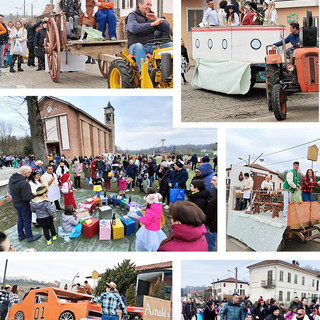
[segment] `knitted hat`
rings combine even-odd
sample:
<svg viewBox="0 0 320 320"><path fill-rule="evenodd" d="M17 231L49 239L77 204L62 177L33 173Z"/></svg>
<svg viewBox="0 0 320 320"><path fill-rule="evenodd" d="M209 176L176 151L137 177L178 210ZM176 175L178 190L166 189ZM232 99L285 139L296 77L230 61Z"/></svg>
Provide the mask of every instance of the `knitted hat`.
<svg viewBox="0 0 320 320"><path fill-rule="evenodd" d="M279 307L277 306L271 306L270 308L270 312L273 313L274 311L279 310Z"/></svg>
<svg viewBox="0 0 320 320"><path fill-rule="evenodd" d="M63 184L64 183L69 179L70 175L71 174L66 173L65 174L64 173L60 179L61 183Z"/></svg>
<svg viewBox="0 0 320 320"><path fill-rule="evenodd" d="M158 193L154 193L149 195L146 197L146 202L150 204L160 203L159 202L159 201L162 197L162 195Z"/></svg>
<svg viewBox="0 0 320 320"><path fill-rule="evenodd" d="M160 165L160 166L167 167L168 165L166 161L163 161Z"/></svg>
<svg viewBox="0 0 320 320"><path fill-rule="evenodd" d="M180 159L175 163L179 168L183 168L184 164L184 162Z"/></svg>

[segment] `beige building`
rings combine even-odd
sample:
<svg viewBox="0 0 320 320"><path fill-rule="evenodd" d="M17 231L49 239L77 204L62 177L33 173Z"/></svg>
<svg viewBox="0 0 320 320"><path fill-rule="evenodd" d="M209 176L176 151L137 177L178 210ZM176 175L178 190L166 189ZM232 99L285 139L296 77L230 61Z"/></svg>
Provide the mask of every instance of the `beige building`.
<svg viewBox="0 0 320 320"><path fill-rule="evenodd" d="M311 10L313 15L316 26L319 26L319 0L275 0L278 17L277 23L287 26L287 34L289 34L289 23L294 20L297 20L302 27L303 24L303 18L306 14L307 10ZM192 59L192 36L191 31L192 27L197 27L202 20L204 12L207 9L206 0L181 0L181 36L185 43L190 58ZM219 4L220 0L214 0L214 6L215 10L219 10ZM258 3L258 10L262 9L259 0L253 0Z"/></svg>
<svg viewBox="0 0 320 320"><path fill-rule="evenodd" d="M69 159L75 156L92 156L99 155L105 152L115 152L114 121L114 109L109 102L107 107L104 108L104 124L87 113L68 102L54 97L45 96L39 102L39 107L44 127L45 141L47 152L60 155L64 154Z"/></svg>
<svg viewBox="0 0 320 320"><path fill-rule="evenodd" d="M318 299L319 295L319 287L320 273L300 267L299 262L294 260L290 263L285 261L277 260L265 260L247 267L250 273L250 298L253 303L258 300L261 295L265 299L273 298L279 303L277 304L284 303L287 307L296 296L300 299L305 296L308 300L309 305L312 299Z"/></svg>
<svg viewBox="0 0 320 320"><path fill-rule="evenodd" d="M233 293L237 292L241 297L244 297L250 294L249 285L249 283L230 277L231 278L221 279L223 280L218 280L212 283L212 293L214 298L218 298L221 302L224 298L228 300L231 299Z"/></svg>

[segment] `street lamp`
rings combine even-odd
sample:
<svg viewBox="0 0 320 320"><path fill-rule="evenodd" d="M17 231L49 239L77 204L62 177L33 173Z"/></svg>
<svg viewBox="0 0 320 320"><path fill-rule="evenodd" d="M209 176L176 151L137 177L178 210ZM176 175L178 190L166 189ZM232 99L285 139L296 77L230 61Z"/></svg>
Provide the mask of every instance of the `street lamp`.
<svg viewBox="0 0 320 320"><path fill-rule="evenodd" d="M239 293L237 292L238 282L238 269L239 268L235 267L235 271L229 270L226 271L236 274L235 275L235 293Z"/></svg>

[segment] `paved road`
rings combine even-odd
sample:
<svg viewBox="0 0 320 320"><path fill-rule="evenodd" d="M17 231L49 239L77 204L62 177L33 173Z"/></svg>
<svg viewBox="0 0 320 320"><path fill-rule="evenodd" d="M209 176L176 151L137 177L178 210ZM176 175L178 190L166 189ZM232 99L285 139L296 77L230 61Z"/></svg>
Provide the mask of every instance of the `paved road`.
<svg viewBox="0 0 320 320"><path fill-rule="evenodd" d="M36 67L28 67L25 63L22 66L24 72L9 73L9 68L1 69L1 88L16 88L20 89L29 88L55 88L59 89L64 88L86 88L90 89L95 88L108 88L107 79L102 77L97 64L93 65L89 64L86 65L86 70L77 72L65 72L60 74L60 78L58 83L52 82L50 75L44 71L36 71Z"/></svg>
<svg viewBox="0 0 320 320"><path fill-rule="evenodd" d="M265 84L256 84L254 88L245 96L239 95L227 95L193 87L190 84L193 72L193 67L187 74L188 85L182 85L182 116L181 120L184 122L238 122L242 121L257 122L277 122L272 112L268 111L266 100ZM318 121L319 117L319 97L318 93L309 93L305 94L297 93L288 98L287 104L288 108L287 119L283 122L307 122Z"/></svg>

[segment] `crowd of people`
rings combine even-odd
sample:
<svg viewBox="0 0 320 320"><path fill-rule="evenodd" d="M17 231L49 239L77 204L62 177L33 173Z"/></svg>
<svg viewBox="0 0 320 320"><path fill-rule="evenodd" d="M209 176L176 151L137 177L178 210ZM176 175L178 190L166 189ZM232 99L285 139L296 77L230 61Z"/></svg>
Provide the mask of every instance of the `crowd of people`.
<svg viewBox="0 0 320 320"><path fill-rule="evenodd" d="M307 297L302 297L301 300L296 296L287 309L283 303L278 303L274 298L266 299L265 301L261 295L257 302L252 303L248 297L240 298L238 294L234 293L230 301L225 300L221 301L211 298L207 301L198 301L198 303L193 299L188 298L182 302L182 313L185 320L199 319L204 320L320 320L320 308L315 299L312 299L309 305Z"/></svg>
<svg viewBox="0 0 320 320"><path fill-rule="evenodd" d="M24 57L28 56L27 66L31 67L35 67L35 56L38 60L38 66L37 71L45 70L45 43L48 18L36 21L32 19L28 21L24 18L21 20L4 22L4 15L0 14L0 69L10 67L10 72L15 73L14 64L17 60L17 72L23 72L22 65L24 62ZM64 14L67 20L66 29L67 39L74 40L85 41L87 35L86 28L90 27L94 28L97 23L102 39L107 40L106 29L108 30L108 37L110 41L115 41L117 36L116 31L117 23L117 19L114 12L114 2L106 0L56 0L55 6L53 10L54 14ZM141 59L145 60L148 53L152 53L156 45L149 42L156 38L167 39L167 43L161 43L160 48L172 47L171 39L172 31L165 17L158 18L152 10L152 0L138 0L136 9L128 15L126 22L127 34L129 53L135 56L140 71L141 69ZM94 59L88 56L86 63L95 63ZM81 31L78 33L78 25Z"/></svg>
<svg viewBox="0 0 320 320"><path fill-rule="evenodd" d="M35 160L33 155L26 157L8 157L18 163L18 171L9 178L9 186L13 204L18 214L18 235L19 241L26 239L30 242L40 239L41 234L34 235L31 228L32 223L42 228L48 245L52 244L57 238L57 232L54 223L57 217L57 212L62 210L61 216L62 226L58 228L70 238L75 238L81 235L81 223L76 211L78 207L74 198L74 192L81 187L92 189L93 195L100 197L102 192L106 193L111 191L111 184L114 184L113 190L124 197L129 193L129 200L136 187L145 197L145 217L140 217L140 221L143 226L136 234L136 251L214 251L217 237L217 176L215 172L217 168L217 157L211 160L207 154L201 158L195 154L186 156L171 154L167 156L150 156L146 154L128 155L104 154L94 157L81 156L73 158L70 163L63 156L48 154L48 164L45 169L41 160ZM163 214L167 211L172 227L172 234L167 237L161 229L161 221ZM170 196L172 189L183 193L183 200L186 195L187 201L172 202ZM190 170L195 172L190 184L190 190L186 190ZM64 199L64 209L60 204L62 194ZM10 161L5 163L10 166Z"/></svg>
<svg viewBox="0 0 320 320"><path fill-rule="evenodd" d="M110 319L115 320L119 319L119 310L122 310L122 315L125 316L127 315L126 303L125 298L122 294L120 294L116 284L114 282L106 283L106 291L99 296L93 297L91 301L94 303L101 303L101 313L102 319ZM12 304L17 304L23 301L28 295L31 291L36 289L40 289L40 287L34 288L30 288L29 291L24 294L23 298L20 298L21 294L19 296L20 288L18 284L12 286L8 284L1 287L0 294L0 320L4 320L6 319ZM93 295L93 288L89 285L88 281L84 281L83 286L79 283L73 285L70 289L71 290L77 293L85 294L89 295ZM40 295L36 294L35 303L42 303ZM65 285L64 289L67 290L69 289L67 285Z"/></svg>

